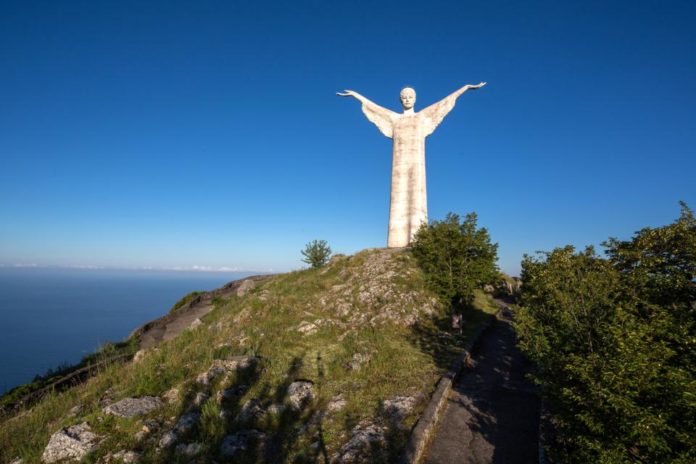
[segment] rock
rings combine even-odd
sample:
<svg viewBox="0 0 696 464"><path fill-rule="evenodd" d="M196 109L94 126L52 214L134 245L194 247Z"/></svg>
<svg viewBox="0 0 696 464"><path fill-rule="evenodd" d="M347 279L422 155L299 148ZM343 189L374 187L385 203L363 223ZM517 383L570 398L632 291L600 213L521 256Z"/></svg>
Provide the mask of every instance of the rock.
<svg viewBox="0 0 696 464"><path fill-rule="evenodd" d="M160 448L168 448L174 445L178 438L176 434L173 431L169 431L163 435L158 444Z"/></svg>
<svg viewBox="0 0 696 464"><path fill-rule="evenodd" d="M256 399L250 399L244 403L239 413L235 418L235 422L242 423L249 423L253 422L258 419L263 415L264 411L260 406L260 402Z"/></svg>
<svg viewBox="0 0 696 464"><path fill-rule="evenodd" d="M241 384L236 386L221 390L217 393L217 397L218 401L224 401L232 399L236 397L242 396L250 388L246 385Z"/></svg>
<svg viewBox="0 0 696 464"><path fill-rule="evenodd" d="M151 433L156 431L159 429L160 425L156 420L150 420L152 419L143 421L143 425L142 430L146 433Z"/></svg>
<svg viewBox="0 0 696 464"><path fill-rule="evenodd" d="M308 381L296 381L289 386L287 391L291 407L296 411L302 410L305 405L313 400L314 396L314 392L313 383Z"/></svg>
<svg viewBox="0 0 696 464"><path fill-rule="evenodd" d="M23 460L19 457L10 462L10 464L23 464Z"/></svg>
<svg viewBox="0 0 696 464"><path fill-rule="evenodd" d="M173 403L179 400L179 390L176 388L172 388L161 395L162 399L166 402L169 403Z"/></svg>
<svg viewBox="0 0 696 464"><path fill-rule="evenodd" d="M133 362L135 363L139 363L144 358L146 354L146 350L144 349L140 349L142 350L138 350L133 357Z"/></svg>
<svg viewBox="0 0 696 464"><path fill-rule="evenodd" d="M179 444L175 449L176 454L185 456L190 457L196 456L202 452L204 448L202 444L198 443L190 443L188 444Z"/></svg>
<svg viewBox="0 0 696 464"><path fill-rule="evenodd" d="M398 396L384 401L382 405L384 414L391 423L398 424L402 422L405 418L413 409L417 402L416 398L405 396Z"/></svg>
<svg viewBox="0 0 696 464"><path fill-rule="evenodd" d="M366 353L355 353L350 361L344 364L344 369L354 371L359 371L362 365L369 362L371 358L371 355Z"/></svg>
<svg viewBox="0 0 696 464"><path fill-rule="evenodd" d="M241 369L245 369L251 366L255 362L256 358L249 356L235 356L225 359L218 359L214 360L210 368L205 372L198 375L196 380L200 385L208 386L214 379L223 374Z"/></svg>
<svg viewBox="0 0 696 464"><path fill-rule="evenodd" d="M189 326L189 329L194 329L202 325L203 324L201 320L198 318L197 318L193 320Z"/></svg>
<svg viewBox="0 0 696 464"><path fill-rule="evenodd" d="M337 412L341 410L345 407L347 403L345 399L343 399L341 395L339 395L331 399L327 406L327 411L330 412Z"/></svg>
<svg viewBox="0 0 696 464"><path fill-rule="evenodd" d="M232 458L241 451L245 451L251 448L253 445L257 445L264 440L265 436L263 433L253 429L251 430L243 430L234 434L226 436L223 440L220 449L220 454L226 458Z"/></svg>
<svg viewBox="0 0 696 464"><path fill-rule="evenodd" d="M68 427L62 429L52 435L41 457L42 462L47 463L52 463L64 460L70 460L79 461L97 447L99 437L93 433L87 423L84 422L80 424Z"/></svg>
<svg viewBox="0 0 696 464"><path fill-rule="evenodd" d="M198 412L191 412L181 416L172 430L164 434L159 443L159 448L169 448L179 440L183 436L191 432L198 422L200 415Z"/></svg>
<svg viewBox="0 0 696 464"><path fill-rule="evenodd" d="M136 442L141 442L145 440L145 439L149 434L146 432L142 430L140 431L138 431L134 436Z"/></svg>
<svg viewBox="0 0 696 464"><path fill-rule="evenodd" d="M140 454L134 451L128 451L124 450L113 454L111 461L115 460L117 462L121 462L125 464L130 464L135 463L139 461L141 456Z"/></svg>
<svg viewBox="0 0 696 464"><path fill-rule="evenodd" d="M311 322L304 321L302 322L301 322L297 329L297 331L305 335L309 335L313 334L317 332L319 328L318 326Z"/></svg>
<svg viewBox="0 0 696 464"><path fill-rule="evenodd" d="M126 398L108 406L103 409L105 413L124 418L129 418L144 415L157 409L163 404L159 397L145 396L138 398Z"/></svg>
<svg viewBox="0 0 696 464"><path fill-rule="evenodd" d="M249 279L245 279L236 290L236 294L238 297L242 297L252 290L256 287L256 283L253 280Z"/></svg>
<svg viewBox="0 0 696 464"><path fill-rule="evenodd" d="M193 401L194 405L201 407L209 398L210 396L206 393L202 392L198 392L195 397Z"/></svg>
<svg viewBox="0 0 696 464"><path fill-rule="evenodd" d="M339 451L331 460L331 464L346 464L371 462L371 460L374 456L374 451L385 447L385 428L369 422L363 421L351 430L351 439L341 447Z"/></svg>
<svg viewBox="0 0 696 464"><path fill-rule="evenodd" d="M201 415L197 412L190 412L180 417L176 424L174 428L174 432L178 435L183 435L190 432L195 427Z"/></svg>

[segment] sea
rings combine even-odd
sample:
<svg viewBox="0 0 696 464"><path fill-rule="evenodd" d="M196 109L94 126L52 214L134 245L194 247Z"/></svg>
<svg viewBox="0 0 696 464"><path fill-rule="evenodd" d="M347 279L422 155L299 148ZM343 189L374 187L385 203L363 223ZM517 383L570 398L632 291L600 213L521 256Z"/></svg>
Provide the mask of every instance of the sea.
<svg viewBox="0 0 696 464"><path fill-rule="evenodd" d="M168 312L172 305L189 292L216 289L231 281L246 277L253 273L233 272L122 270L57 268L0 267L0 394L16 386L29 382L36 376L63 365L77 363L85 355L93 352L105 343L122 341L137 327Z"/></svg>

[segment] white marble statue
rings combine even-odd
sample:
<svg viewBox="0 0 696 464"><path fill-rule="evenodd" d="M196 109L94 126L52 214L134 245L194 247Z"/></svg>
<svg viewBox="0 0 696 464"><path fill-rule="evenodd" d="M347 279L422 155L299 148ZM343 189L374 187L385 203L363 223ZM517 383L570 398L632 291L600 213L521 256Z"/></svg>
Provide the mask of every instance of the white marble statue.
<svg viewBox="0 0 696 464"><path fill-rule="evenodd" d="M487 83L483 82L477 85L466 85L438 102L418 112L414 111L416 96L415 90L407 87L401 91L400 98L404 111L400 114L380 106L356 92L348 90L336 94L340 96L351 96L362 102L362 111L370 121L376 125L382 134L393 140L393 150L388 247L403 247L408 245L417 231L423 223L427 223L427 203L425 161L425 138L433 133L436 128L453 108L458 97L467 91L483 87Z"/></svg>

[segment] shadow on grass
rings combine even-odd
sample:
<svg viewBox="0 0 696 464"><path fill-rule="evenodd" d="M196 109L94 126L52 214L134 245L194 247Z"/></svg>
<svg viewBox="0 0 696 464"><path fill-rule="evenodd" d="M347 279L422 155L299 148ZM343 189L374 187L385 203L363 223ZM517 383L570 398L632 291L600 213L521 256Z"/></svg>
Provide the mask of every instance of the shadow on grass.
<svg viewBox="0 0 696 464"><path fill-rule="evenodd" d="M459 310L462 316L461 325L461 330L452 327L452 319L450 315L433 316L429 319L420 322L412 326L413 342L420 350L431 358L436 366L444 372L453 367L462 353L465 345L478 330L480 326L492 316L488 313L471 305Z"/></svg>
<svg viewBox="0 0 696 464"><path fill-rule="evenodd" d="M313 399L320 396L321 385L324 379L324 368L320 353L317 357L318 383L310 383L314 388L313 398L308 397L300 401L300 407L296 408L288 401L288 389L293 382L310 382L297 377L304 364L301 356L293 358L280 383L272 386L265 382L253 397L244 401L246 392L258 383L264 368L264 361L260 360L244 370L237 371L233 381L223 387L224 394L210 397L202 406L195 403L196 396L202 389L191 388L186 394L177 419L178 423L187 416L198 417L195 426L188 431L177 435L176 443L168 447L152 451L140 462L169 463L211 462L248 464L257 463L328 463L329 459L323 436L324 405ZM188 456L183 446L196 443L202 444L200 452ZM158 439L167 433L163 430Z"/></svg>

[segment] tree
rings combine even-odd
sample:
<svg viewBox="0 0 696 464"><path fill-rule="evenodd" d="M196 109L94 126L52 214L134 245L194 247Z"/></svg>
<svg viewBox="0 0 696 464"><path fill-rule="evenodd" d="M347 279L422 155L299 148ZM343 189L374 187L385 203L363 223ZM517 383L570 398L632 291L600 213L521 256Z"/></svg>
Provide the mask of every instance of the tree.
<svg viewBox="0 0 696 464"><path fill-rule="evenodd" d="M591 247L579 253L569 246L533 257L525 256L522 265L522 306L517 314L516 325L521 347L537 366L536 378L549 402L557 431L557 441L551 450L557 462L578 463L622 463L627 462L676 463L696 462L696 283L696 221L691 211L683 204L680 218L670 225L639 230L630 241L611 239L604 243L608 259L600 258Z"/></svg>
<svg viewBox="0 0 696 464"><path fill-rule="evenodd" d="M325 240L314 240L306 244L305 249L300 252L304 257L302 261L311 265L312 268L319 268L327 263L331 255L332 251Z"/></svg>
<svg viewBox="0 0 696 464"><path fill-rule="evenodd" d="M440 294L444 301L456 308L460 308L471 302L475 289L494 282L499 274L496 266L497 256L497 244L492 243L487 229L477 227L477 214L469 213L461 223L458 214L449 213L443 221L434 221L420 228L411 245L412 251L431 286Z"/></svg>

